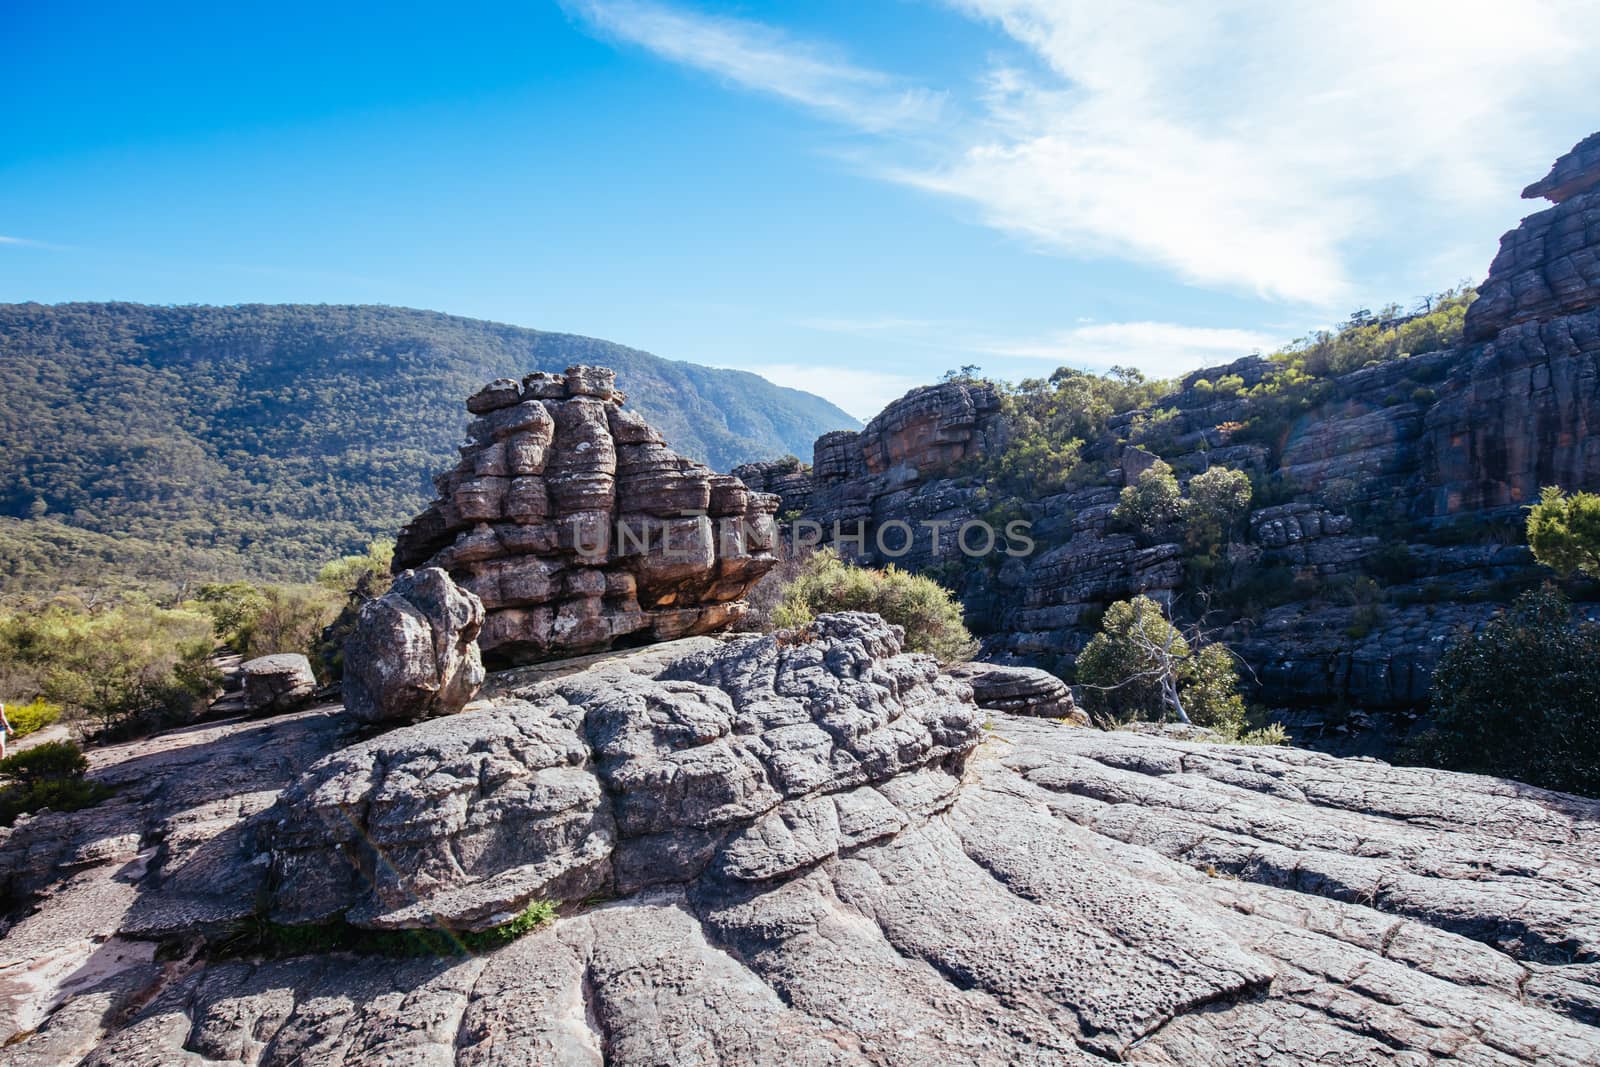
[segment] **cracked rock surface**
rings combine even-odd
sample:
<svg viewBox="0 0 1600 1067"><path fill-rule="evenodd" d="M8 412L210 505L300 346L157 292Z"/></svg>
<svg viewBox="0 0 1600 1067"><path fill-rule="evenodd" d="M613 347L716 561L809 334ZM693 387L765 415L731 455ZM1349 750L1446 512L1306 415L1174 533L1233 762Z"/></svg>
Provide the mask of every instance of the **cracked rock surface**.
<svg viewBox="0 0 1600 1067"><path fill-rule="evenodd" d="M102 808L23 821L0 845L0 875L8 894L0 991L25 1034L5 1048L5 1063L174 1064L817 1064L1595 1064L1600 1037L1600 803L1497 780L1282 749L1194 743L976 710L967 687L900 653L896 632L871 617L831 616L803 640L750 639L652 650L648 665L604 660L456 715L360 739L343 717L315 711L263 722L224 724L98 752L94 774L127 784ZM257 900L378 925L405 925L422 912L481 916L541 895L569 901L556 921L492 952L448 959L402 959L331 952L278 959L156 958L153 939L244 920ZM330 828L335 810L353 819L395 868L369 883L312 876L361 851Z"/></svg>

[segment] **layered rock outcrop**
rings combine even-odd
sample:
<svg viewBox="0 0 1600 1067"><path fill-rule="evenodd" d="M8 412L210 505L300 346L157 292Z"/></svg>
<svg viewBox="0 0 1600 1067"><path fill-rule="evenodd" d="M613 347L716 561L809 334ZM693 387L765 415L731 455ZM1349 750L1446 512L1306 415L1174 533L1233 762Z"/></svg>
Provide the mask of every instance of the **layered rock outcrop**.
<svg viewBox="0 0 1600 1067"><path fill-rule="evenodd" d="M491 383L467 400L473 420L457 468L435 479L439 498L399 534L394 569L438 565L481 600L487 612L480 639L483 654L493 662L522 662L707 632L732 624L744 610L743 594L775 563L771 554L776 497L751 492L735 477L718 474L673 452L642 418L625 407L610 370L577 365L562 375L540 373Z"/></svg>
<svg viewBox="0 0 1600 1067"><path fill-rule="evenodd" d="M1039 669L969 661L949 668L950 675L972 686L975 701L980 708L1012 714L1065 720L1076 725L1089 725L1088 717L1076 704L1070 688L1056 676Z"/></svg>
<svg viewBox="0 0 1600 1067"><path fill-rule="evenodd" d="M1554 164L1549 174L1523 191L1524 199L1547 198L1556 205L1524 219L1519 227L1505 235L1477 301L1468 311L1464 337L1469 341L1489 341L1509 326L1580 312L1600 305L1600 188L1600 133L1585 139Z"/></svg>
<svg viewBox="0 0 1600 1067"><path fill-rule="evenodd" d="M245 662L238 669L244 704L250 711L269 713L286 711L303 705L310 700L319 687L307 656L296 653L281 653L254 658Z"/></svg>
<svg viewBox="0 0 1600 1067"><path fill-rule="evenodd" d="M0 1020L8 1064L143 1067L213 1064L659 1065L1190 1064L1471 1064L1588 1067L1600 1042L1600 803L1489 779L1281 749L1241 748L1086 729L990 711L982 731L965 685L940 681L877 620L835 616L808 634L615 656L477 709L350 745L351 720L328 707L263 722L217 723L94 752L94 776L120 788L101 808L38 816L0 833ZM472 926L532 894L588 893L547 926L503 947L456 956L403 959L302 947L284 958L239 957L239 933L259 927L256 900L378 924L428 923L436 910ZM365 851L391 863L368 884L336 877Z"/></svg>
<svg viewBox="0 0 1600 1067"><path fill-rule="evenodd" d="M1244 537L1225 562L1242 578L1225 638L1253 667L1245 674L1258 699L1276 706L1410 711L1425 703L1437 658L1454 634L1487 621L1500 604L1541 577L1519 536L1524 511L1545 485L1600 491L1600 134L1581 143L1527 192L1557 201L1505 237L1478 299L1468 308L1464 344L1365 367L1321 382L1312 402L1286 409L1275 396L1246 395L1279 375L1282 366L1258 355L1187 375L1156 406L1173 412L1153 438L1136 411L1113 417L1104 436L1084 443L1082 475L1068 491L1022 501L1034 547L1018 558L969 559L955 543L962 525L994 514L975 464L1006 441L1005 419L987 386L953 382L917 391L892 404L860 434L834 433L817 439L810 487L787 475L784 490L840 549L870 564L944 568L941 578L962 580L969 623L984 637L984 658L1051 669L1066 676L1109 603L1142 593L1166 600L1195 601L1186 563L1192 551L1182 541L1136 537L1110 520L1119 492L1160 454L1183 480L1219 464L1248 472L1258 488ZM901 532L878 533L897 520L917 529L911 552L897 556Z"/></svg>
<svg viewBox="0 0 1600 1067"><path fill-rule="evenodd" d="M470 714L402 729L345 750L311 769L264 818L262 849L270 859L272 918L301 924L339 918L358 925L484 927L505 921L532 899L569 900L693 878L708 866L735 880L758 881L790 872L905 824L905 817L872 787L916 770L928 796L951 794L962 762L979 740L979 715L967 686L942 676L931 656L901 655L901 634L874 615L823 615L805 630L746 640L684 657L655 678L605 668L552 682Z"/></svg>

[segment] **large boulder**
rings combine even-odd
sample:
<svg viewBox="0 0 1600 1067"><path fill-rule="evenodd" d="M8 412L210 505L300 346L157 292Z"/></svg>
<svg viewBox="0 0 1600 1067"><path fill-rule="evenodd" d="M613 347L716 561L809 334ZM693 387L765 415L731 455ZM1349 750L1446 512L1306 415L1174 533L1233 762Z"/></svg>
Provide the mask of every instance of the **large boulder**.
<svg viewBox="0 0 1600 1067"><path fill-rule="evenodd" d="M435 567L401 573L386 594L365 604L345 645L343 691L345 707L352 716L366 722L409 721L459 712L476 694L486 675L476 641L484 622L484 608L478 597L457 587L444 570Z"/></svg>
<svg viewBox="0 0 1600 1067"><path fill-rule="evenodd" d="M952 676L972 686L976 703L983 709L1021 715L1066 720L1076 725L1088 725L1087 715L1076 706L1071 689L1059 678L1042 669L978 662L958 664L948 671Z"/></svg>
<svg viewBox="0 0 1600 1067"><path fill-rule="evenodd" d="M457 467L435 479L439 498L402 530L397 539L394 568L439 566L482 601L487 614L480 642L484 654L497 664L521 664L710 632L731 625L745 610L744 594L774 563L772 518L779 500L677 454L641 417L626 407L609 369L574 365L564 374L534 373L519 382L499 378L466 402L474 418Z"/></svg>
<svg viewBox="0 0 1600 1067"><path fill-rule="evenodd" d="M303 924L337 918L364 926L482 928L503 922L534 898L564 901L692 879L708 869L734 882L759 882L792 872L894 831L953 800L963 762L980 741L980 718L967 686L941 675L931 656L901 654L903 633L872 614L823 615L804 630L737 641L683 657L652 678L607 664L445 720L420 723L343 750L313 766L263 819L262 848L270 869L272 917Z"/></svg>
<svg viewBox="0 0 1600 1067"><path fill-rule="evenodd" d="M256 658L245 662L239 670L245 704L253 713L272 713L290 710L309 701L317 689L317 681L307 657L303 654L281 653Z"/></svg>

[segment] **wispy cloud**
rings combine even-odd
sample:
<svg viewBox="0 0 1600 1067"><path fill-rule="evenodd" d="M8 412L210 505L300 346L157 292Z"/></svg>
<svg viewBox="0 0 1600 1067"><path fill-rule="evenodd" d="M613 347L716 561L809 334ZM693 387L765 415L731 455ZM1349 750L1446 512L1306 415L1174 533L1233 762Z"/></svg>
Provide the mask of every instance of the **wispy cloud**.
<svg viewBox="0 0 1600 1067"><path fill-rule="evenodd" d="M862 165L877 176L969 204L979 220L1053 254L1130 259L1192 283L1337 312L1352 295L1353 259L1415 223L1415 205L1440 205L1474 227L1502 217L1509 194L1585 131L1549 129L1549 101L1600 98L1600 65L1593 62L1592 42L1600 39L1600 5L1588 0L1349 0L1290 5L1277 0L1124 0L943 0L952 8L999 30L1009 41L971 91L942 95L843 59L828 47L756 21L710 16L643 0L567 0L590 24L666 58L804 105L853 128L880 134ZM1412 261L1413 276L1440 252L1401 244L1386 258Z"/></svg>
<svg viewBox="0 0 1600 1067"><path fill-rule="evenodd" d="M1049 361L1053 364L1100 370L1116 366L1134 366L1154 377L1171 377L1202 367L1223 364L1254 352L1272 351L1282 339L1251 330L1199 327L1157 322L1125 322L1083 325L1053 333L1042 338L974 341L973 350L994 356Z"/></svg>
<svg viewBox="0 0 1600 1067"><path fill-rule="evenodd" d="M851 415L864 421L869 419L889 403L915 387L928 383L917 376L838 366L785 363L771 363L733 368L752 372L778 385L810 392L830 401Z"/></svg>
<svg viewBox="0 0 1600 1067"><path fill-rule="evenodd" d="M855 65L822 45L805 41L759 22L707 15L640 0L562 0L566 8L609 36L643 47L667 59L722 77L746 88L773 94L870 133L926 124L939 116L944 94L905 84L882 72Z"/></svg>
<svg viewBox="0 0 1600 1067"><path fill-rule="evenodd" d="M1552 151L1532 134L1528 115L1550 98L1594 98L1600 81L1588 44L1600 34L1600 7L1571 0L1536 0L1512 6L1480 0L1352 0L1324 5L1232 0L1202 5L1164 0L948 0L955 8L994 23L1024 48L1029 64L993 70L986 88L987 128L952 159L932 167L894 171L899 180L971 201L985 221L1057 251L1120 256L1164 266L1191 282L1253 291L1264 296L1328 307L1347 297L1349 246L1384 226L1404 226L1406 197L1482 205L1513 188Z"/></svg>
<svg viewBox="0 0 1600 1067"><path fill-rule="evenodd" d="M62 246L55 245L31 239L12 236L0 235L0 245L49 249L57 249Z"/></svg>

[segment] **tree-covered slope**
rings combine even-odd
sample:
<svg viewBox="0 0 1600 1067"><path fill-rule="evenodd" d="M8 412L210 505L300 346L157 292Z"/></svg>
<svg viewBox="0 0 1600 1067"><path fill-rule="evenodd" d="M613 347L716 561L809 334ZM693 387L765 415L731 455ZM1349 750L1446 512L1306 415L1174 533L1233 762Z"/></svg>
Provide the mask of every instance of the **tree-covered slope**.
<svg viewBox="0 0 1600 1067"><path fill-rule="evenodd" d="M724 470L749 459L808 452L817 434L856 423L818 396L775 386L751 374L675 362L601 340L525 329L424 311L376 306L248 305L233 307L159 307L118 304L0 305L0 515L26 519L43 515L74 528L140 543L133 563L162 548L210 573L231 557L246 571L282 578L310 573L318 562L357 548L372 535L392 532L427 502L431 475L450 466L466 423L463 398L490 379L584 363L612 366L634 406L680 451ZM42 540L23 523L6 525L0 584L46 581L54 562L75 560L59 527Z"/></svg>

